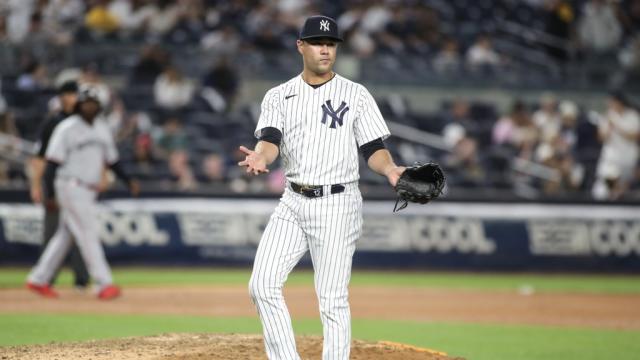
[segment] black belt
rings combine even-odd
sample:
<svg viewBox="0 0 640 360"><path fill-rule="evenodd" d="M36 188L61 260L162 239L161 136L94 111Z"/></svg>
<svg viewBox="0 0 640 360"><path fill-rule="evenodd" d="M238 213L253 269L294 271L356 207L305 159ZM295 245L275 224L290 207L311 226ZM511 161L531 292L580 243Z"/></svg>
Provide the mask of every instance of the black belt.
<svg viewBox="0 0 640 360"><path fill-rule="evenodd" d="M290 184L293 191L297 193L305 196L311 198L323 197L323 186L311 186L301 185L291 182ZM340 193L345 190L345 186L341 184L335 184L331 185L330 192L332 194Z"/></svg>

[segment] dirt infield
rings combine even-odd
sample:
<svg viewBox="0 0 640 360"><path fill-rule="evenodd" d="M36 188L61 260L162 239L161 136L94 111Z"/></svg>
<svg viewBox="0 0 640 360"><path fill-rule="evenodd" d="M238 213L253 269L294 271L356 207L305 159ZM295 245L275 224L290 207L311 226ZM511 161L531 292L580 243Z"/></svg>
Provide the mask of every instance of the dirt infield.
<svg viewBox="0 0 640 360"><path fill-rule="evenodd" d="M232 334L228 335L204 334L164 334L159 336L130 338L71 343L8 347L3 349L2 360L44 360L61 359L124 360L201 360L205 359L226 360L246 359L251 360L266 359L261 336L255 335ZM350 360L359 360L383 359L388 360L450 360L463 359L450 357L432 350L412 347L394 343L353 341ZM297 337L298 350L303 359L320 359L322 350L322 339L318 337Z"/></svg>
<svg viewBox="0 0 640 360"><path fill-rule="evenodd" d="M420 288L386 288L357 286L350 289L352 317L356 319L386 319L420 321L446 321L503 324L523 324L618 329L640 329L640 295L529 293L447 290ZM91 293L82 293L69 289L60 289L61 297L57 299L44 299L24 289L0 289L0 313L111 314L163 314L232 317L237 316L256 316L255 310L249 299L246 286L191 287L147 287L125 288L123 297L111 302L100 302ZM14 347L2 348L2 360L25 359L107 359L111 360L142 359L186 360L195 359L265 359L261 337L257 335L221 335L168 334L151 337ZM395 344L354 341L351 359L434 359L443 360L451 358L416 348ZM311 287L294 286L285 289L287 304L294 318L319 318L315 294ZM304 359L319 359L321 352L321 340L316 337L300 337L298 344Z"/></svg>
<svg viewBox="0 0 640 360"><path fill-rule="evenodd" d="M350 289L352 318L424 321L446 321L503 324L519 324L618 329L640 329L640 294L619 295L542 293L523 295L513 292L466 291L419 288L387 288L358 286ZM60 289L61 298L52 300L41 298L25 289L0 289L0 313L91 313L124 314L165 314L226 317L233 316L257 316L245 286L194 287L151 287L125 288L123 297L112 302L98 302L92 294L76 292L70 289ZM316 295L311 287L294 286L285 288L285 297L293 318L318 318Z"/></svg>

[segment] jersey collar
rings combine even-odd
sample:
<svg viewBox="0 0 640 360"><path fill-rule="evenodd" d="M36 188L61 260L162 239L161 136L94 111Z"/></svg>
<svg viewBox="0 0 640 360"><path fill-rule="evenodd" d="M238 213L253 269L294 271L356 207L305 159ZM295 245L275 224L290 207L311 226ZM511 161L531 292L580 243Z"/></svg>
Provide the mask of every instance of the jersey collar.
<svg viewBox="0 0 640 360"><path fill-rule="evenodd" d="M320 84L314 85L312 85L306 82L302 77L302 72L299 76L303 84L305 84L310 87L314 89L314 90L317 89L331 81L338 76L337 73L333 72L333 76L331 78Z"/></svg>

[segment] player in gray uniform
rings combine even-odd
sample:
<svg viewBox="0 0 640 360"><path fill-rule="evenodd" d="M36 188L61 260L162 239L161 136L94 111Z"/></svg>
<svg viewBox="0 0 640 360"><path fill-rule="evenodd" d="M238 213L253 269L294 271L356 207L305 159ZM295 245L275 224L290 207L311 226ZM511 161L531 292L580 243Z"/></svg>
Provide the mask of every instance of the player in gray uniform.
<svg viewBox="0 0 640 360"><path fill-rule="evenodd" d="M42 197L42 179L46 163L45 156L49 143L53 131L58 124L73 114L76 106L78 87L76 81L68 81L61 85L59 89L57 98L60 102L60 110L56 113L48 117L41 129L40 137L36 154L30 161L31 173L31 187L30 192L33 202L39 204L43 204ZM76 288L84 288L88 285L89 279L89 275L76 244L72 244L67 260L74 274L74 284ZM43 252L56 230L59 222L59 210L56 204L50 204L44 207L43 239L42 252ZM60 269L57 269L50 281L50 285L54 285L57 274Z"/></svg>
<svg viewBox="0 0 640 360"><path fill-rule="evenodd" d="M97 209L95 204L102 171L106 163L117 176L127 183L132 194L137 195L140 185L125 174L118 162L118 154L109 128L99 117L100 103L96 92L91 88L80 89L78 97L77 112L60 123L53 132L46 154L47 163L44 176L45 196L45 204L57 201L60 207L60 222L56 232L28 277L27 287L45 297L57 297L58 295L49 284L52 276L67 254L74 238L91 277L98 288L98 298L106 300L118 297L122 291L113 284L111 272L98 237Z"/></svg>
<svg viewBox="0 0 640 360"><path fill-rule="evenodd" d="M345 79L332 71L338 42L342 41L335 20L325 16L314 16L307 19L300 33L297 48L303 59L303 72L294 78L268 91L262 103L260 116L255 134L259 140L253 151L241 145L240 150L246 154L245 159L237 164L246 167L247 172L256 175L268 172L268 166L281 154L287 180L285 191L260 240L248 289L262 321L266 351L269 359L299 359L290 318L282 293L282 287L289 274L304 254L309 250L314 268L314 279L324 334L323 359L349 359L351 331L348 291L353 254L362 229L362 200L358 187L358 148L372 170L387 177L390 184L394 187L405 168L395 164L383 141L390 133L373 98L364 86Z"/></svg>

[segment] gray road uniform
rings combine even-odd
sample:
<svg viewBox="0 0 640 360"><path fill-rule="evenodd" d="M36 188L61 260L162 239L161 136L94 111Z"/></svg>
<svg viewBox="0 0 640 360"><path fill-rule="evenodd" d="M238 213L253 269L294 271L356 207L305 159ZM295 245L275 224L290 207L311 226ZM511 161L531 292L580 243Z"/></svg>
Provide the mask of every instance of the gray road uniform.
<svg viewBox="0 0 640 360"><path fill-rule="evenodd" d="M55 180L55 191L60 210L60 223L56 232L29 276L29 281L36 284L47 284L68 252L74 238L88 269L90 275L99 289L112 284L112 275L98 237L98 221L96 203L97 191L103 167L117 162L118 154L111 132L105 123L97 118L91 125L78 115L72 115L59 124L54 130L45 156L48 161L59 164Z"/></svg>

